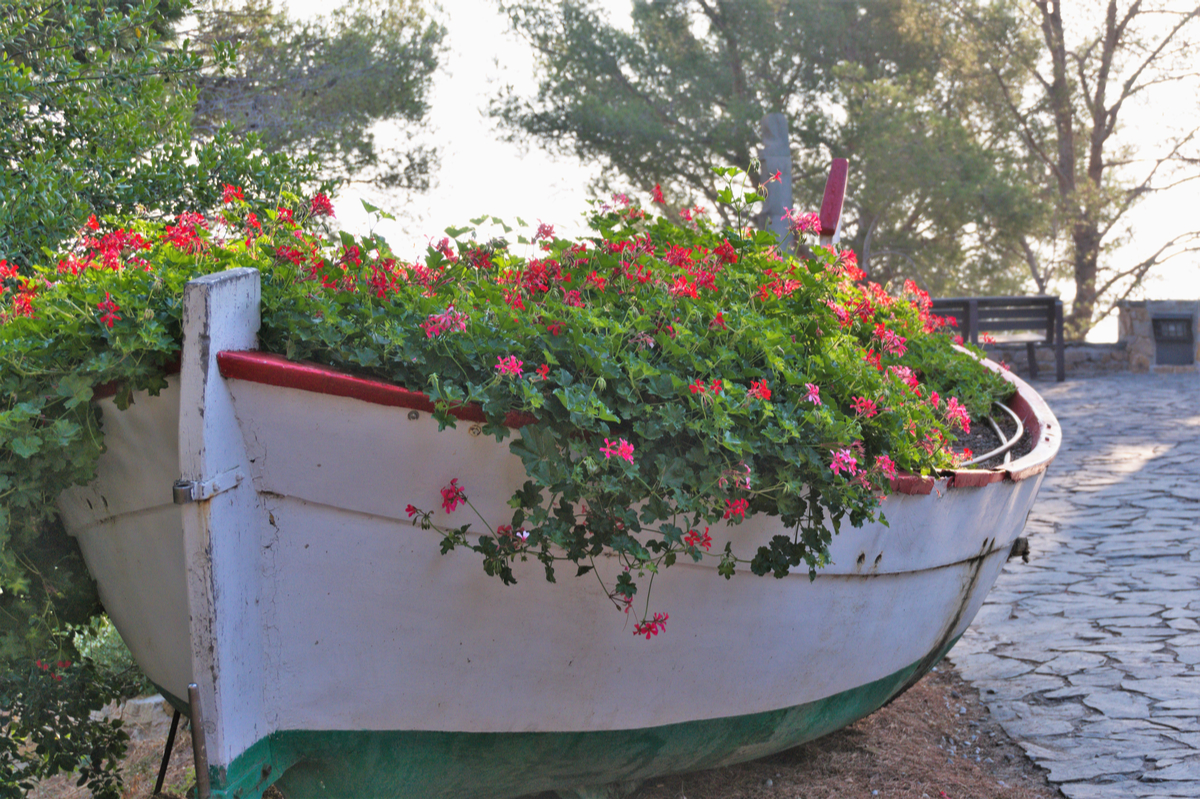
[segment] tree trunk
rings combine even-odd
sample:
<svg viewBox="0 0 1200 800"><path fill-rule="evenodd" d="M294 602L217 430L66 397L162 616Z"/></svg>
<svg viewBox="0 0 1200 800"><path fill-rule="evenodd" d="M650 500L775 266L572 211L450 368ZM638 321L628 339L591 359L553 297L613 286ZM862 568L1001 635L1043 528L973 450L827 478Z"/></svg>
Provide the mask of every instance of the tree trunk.
<svg viewBox="0 0 1200 800"><path fill-rule="evenodd" d="M1096 281L1101 234L1096 220L1081 214L1081 218L1075 222L1072 232L1075 296L1071 312L1064 320L1067 338L1082 339L1090 328L1097 298L1096 289Z"/></svg>
<svg viewBox="0 0 1200 800"><path fill-rule="evenodd" d="M1095 290L1099 235L1098 224L1087 212L1077 195L1074 111L1068 74L1068 56L1066 48L1060 0L1038 0L1037 5L1042 15L1041 27L1052 65L1052 76L1048 91L1048 97L1053 114L1057 141L1057 151L1053 169L1058 190L1060 207L1071 221L1074 276L1076 295L1065 321L1067 336L1080 339L1090 327L1096 299Z"/></svg>

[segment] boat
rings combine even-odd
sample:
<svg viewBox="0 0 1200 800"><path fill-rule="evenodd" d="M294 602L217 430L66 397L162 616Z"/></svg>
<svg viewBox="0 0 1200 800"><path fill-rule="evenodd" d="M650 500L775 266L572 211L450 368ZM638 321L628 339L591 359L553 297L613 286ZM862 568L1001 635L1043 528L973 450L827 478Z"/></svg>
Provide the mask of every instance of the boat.
<svg viewBox="0 0 1200 800"><path fill-rule="evenodd" d="M997 469L962 469L936 477L900 476L881 507L887 522L842 528L830 547L833 562L815 575L720 577L714 559L676 565L654 587L653 606L669 613L669 628L647 642L591 575L548 583L537 560L515 565L516 587L487 576L471 551L439 552L440 533L413 525L406 506L437 507L441 488L456 478L485 518L507 518L507 500L526 478L521 461L481 430L479 408L459 407L457 427L439 432L428 397L397 386L257 351L259 274L236 269L194 280L186 286L181 371L158 396L138 395L126 411L100 398L106 447L95 482L62 494L59 508L79 544L107 611L142 669L173 705L201 722L212 796L255 797L272 785L286 796L495 796L627 788L652 777L760 758L832 732L878 709L935 666L970 624L1010 553L1062 438L1054 415L1033 389L1014 375L1010 408L1032 435L1033 450ZM745 554L784 530L777 517L760 515L715 532ZM432 521L454 527L470 519L438 509ZM600 569L616 574L616 561L601 559Z"/></svg>

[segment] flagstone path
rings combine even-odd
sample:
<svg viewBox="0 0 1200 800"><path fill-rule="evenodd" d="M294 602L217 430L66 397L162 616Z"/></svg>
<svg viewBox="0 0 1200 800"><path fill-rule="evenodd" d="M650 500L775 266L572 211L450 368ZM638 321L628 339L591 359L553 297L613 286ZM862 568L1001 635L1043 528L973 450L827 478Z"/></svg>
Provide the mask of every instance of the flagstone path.
<svg viewBox="0 0 1200 800"><path fill-rule="evenodd" d="M1025 530L1031 546L1030 563L1011 559L973 624L948 657L981 694L1005 729L1049 775L1067 797L1200 797L1200 375L1124 375L1036 385L1060 420L1064 444L1045 479Z"/></svg>

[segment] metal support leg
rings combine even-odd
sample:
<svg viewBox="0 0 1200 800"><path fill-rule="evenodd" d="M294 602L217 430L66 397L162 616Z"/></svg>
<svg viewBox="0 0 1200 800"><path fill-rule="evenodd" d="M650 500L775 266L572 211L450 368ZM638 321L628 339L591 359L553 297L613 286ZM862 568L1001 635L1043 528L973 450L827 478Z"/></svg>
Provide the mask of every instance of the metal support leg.
<svg viewBox="0 0 1200 800"><path fill-rule="evenodd" d="M188 685L189 702L191 713L190 717L195 770L197 798L209 798L211 793L203 719L200 703L198 685L193 683Z"/></svg>
<svg viewBox="0 0 1200 800"><path fill-rule="evenodd" d="M153 793L156 796L161 794L165 778L173 748L178 727L181 715L180 711L176 709L173 714L172 720L160 768Z"/></svg>

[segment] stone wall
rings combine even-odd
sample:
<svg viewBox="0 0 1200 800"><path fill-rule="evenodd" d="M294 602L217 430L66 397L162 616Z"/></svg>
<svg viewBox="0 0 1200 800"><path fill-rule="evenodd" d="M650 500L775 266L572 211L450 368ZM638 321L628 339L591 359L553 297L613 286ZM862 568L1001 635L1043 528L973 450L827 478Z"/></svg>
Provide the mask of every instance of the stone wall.
<svg viewBox="0 0 1200 800"><path fill-rule="evenodd" d="M1129 370L1139 373L1153 372L1162 373L1194 372L1200 369L1200 337L1194 334L1200 332L1200 301L1124 301L1119 304L1118 329L1118 343L1125 344L1129 355ZM1166 315L1176 316L1191 314L1195 347L1194 365L1182 366L1156 364L1156 347L1153 331L1153 318Z"/></svg>
<svg viewBox="0 0 1200 800"><path fill-rule="evenodd" d="M1090 343L1067 343L1064 348L1065 375L1067 379L1099 376L1129 370L1130 361L1125 342L1096 344ZM997 343L984 346L991 360L1006 363L1012 371L1023 378L1030 377L1025 343ZM1035 349L1040 380L1055 380L1055 348L1039 344Z"/></svg>

